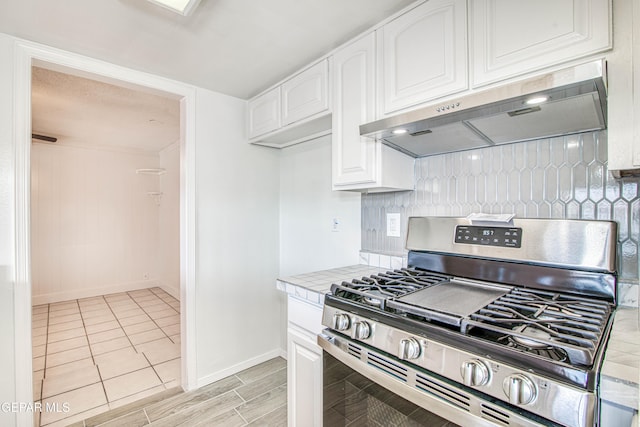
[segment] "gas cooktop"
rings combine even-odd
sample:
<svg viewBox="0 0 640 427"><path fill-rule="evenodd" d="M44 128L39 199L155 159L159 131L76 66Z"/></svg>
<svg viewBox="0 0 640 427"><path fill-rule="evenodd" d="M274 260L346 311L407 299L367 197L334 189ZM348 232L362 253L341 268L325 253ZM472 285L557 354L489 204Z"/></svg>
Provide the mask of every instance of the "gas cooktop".
<svg viewBox="0 0 640 427"><path fill-rule="evenodd" d="M555 361L588 366L594 363L595 351L603 337L612 308L611 303L564 293L551 292L466 280L415 268L404 268L332 285L330 293L333 297L347 300L373 310L378 310L400 317L457 331L464 335L498 344L524 353L528 353Z"/></svg>

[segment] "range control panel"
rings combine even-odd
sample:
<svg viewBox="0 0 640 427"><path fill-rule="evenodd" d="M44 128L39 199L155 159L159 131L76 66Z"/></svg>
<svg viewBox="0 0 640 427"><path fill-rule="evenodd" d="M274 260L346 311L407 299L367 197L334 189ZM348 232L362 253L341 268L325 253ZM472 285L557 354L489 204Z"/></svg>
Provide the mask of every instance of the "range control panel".
<svg viewBox="0 0 640 427"><path fill-rule="evenodd" d="M493 227L479 226L468 226L456 225L455 243L505 247L521 248L522 228Z"/></svg>

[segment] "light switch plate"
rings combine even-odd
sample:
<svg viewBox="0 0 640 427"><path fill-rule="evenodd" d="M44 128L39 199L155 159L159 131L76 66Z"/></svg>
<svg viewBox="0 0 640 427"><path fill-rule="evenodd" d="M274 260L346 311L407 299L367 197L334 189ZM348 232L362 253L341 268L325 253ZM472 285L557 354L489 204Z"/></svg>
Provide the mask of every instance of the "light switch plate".
<svg viewBox="0 0 640 427"><path fill-rule="evenodd" d="M400 237L400 229L401 217L400 213L387 213L387 224L386 229L388 237Z"/></svg>

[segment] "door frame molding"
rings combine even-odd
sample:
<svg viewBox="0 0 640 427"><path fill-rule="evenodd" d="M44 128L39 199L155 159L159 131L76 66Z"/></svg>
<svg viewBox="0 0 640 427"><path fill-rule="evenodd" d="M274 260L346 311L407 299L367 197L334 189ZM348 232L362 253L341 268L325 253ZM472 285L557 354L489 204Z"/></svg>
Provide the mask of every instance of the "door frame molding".
<svg viewBox="0 0 640 427"><path fill-rule="evenodd" d="M180 279L182 386L186 391L197 388L195 328L196 226L196 165L195 161L196 133L196 87L179 82L36 43L14 38L14 88L13 92L14 122L13 130L14 152L15 217L16 281L14 297L16 402L31 402L33 398L31 311L30 209L31 93L31 66L35 65L54 70L134 88L174 96L180 103ZM20 412L17 417L17 426L33 426L33 412Z"/></svg>

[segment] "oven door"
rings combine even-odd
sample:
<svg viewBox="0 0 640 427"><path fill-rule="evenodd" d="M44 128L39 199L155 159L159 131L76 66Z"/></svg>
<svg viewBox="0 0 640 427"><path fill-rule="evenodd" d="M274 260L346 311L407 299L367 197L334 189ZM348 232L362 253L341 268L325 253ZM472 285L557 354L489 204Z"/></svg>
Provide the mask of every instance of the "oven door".
<svg viewBox="0 0 640 427"><path fill-rule="evenodd" d="M379 426L404 425L437 427L446 426L455 426L455 424L422 408L377 384L324 351L323 356L323 426L330 426L364 425Z"/></svg>
<svg viewBox="0 0 640 427"><path fill-rule="evenodd" d="M367 425L466 426L542 426L557 425L534 416L530 417L514 411L497 401L458 384L403 362L387 353L380 352L327 329L318 336L318 343L323 349L323 420L325 426Z"/></svg>

